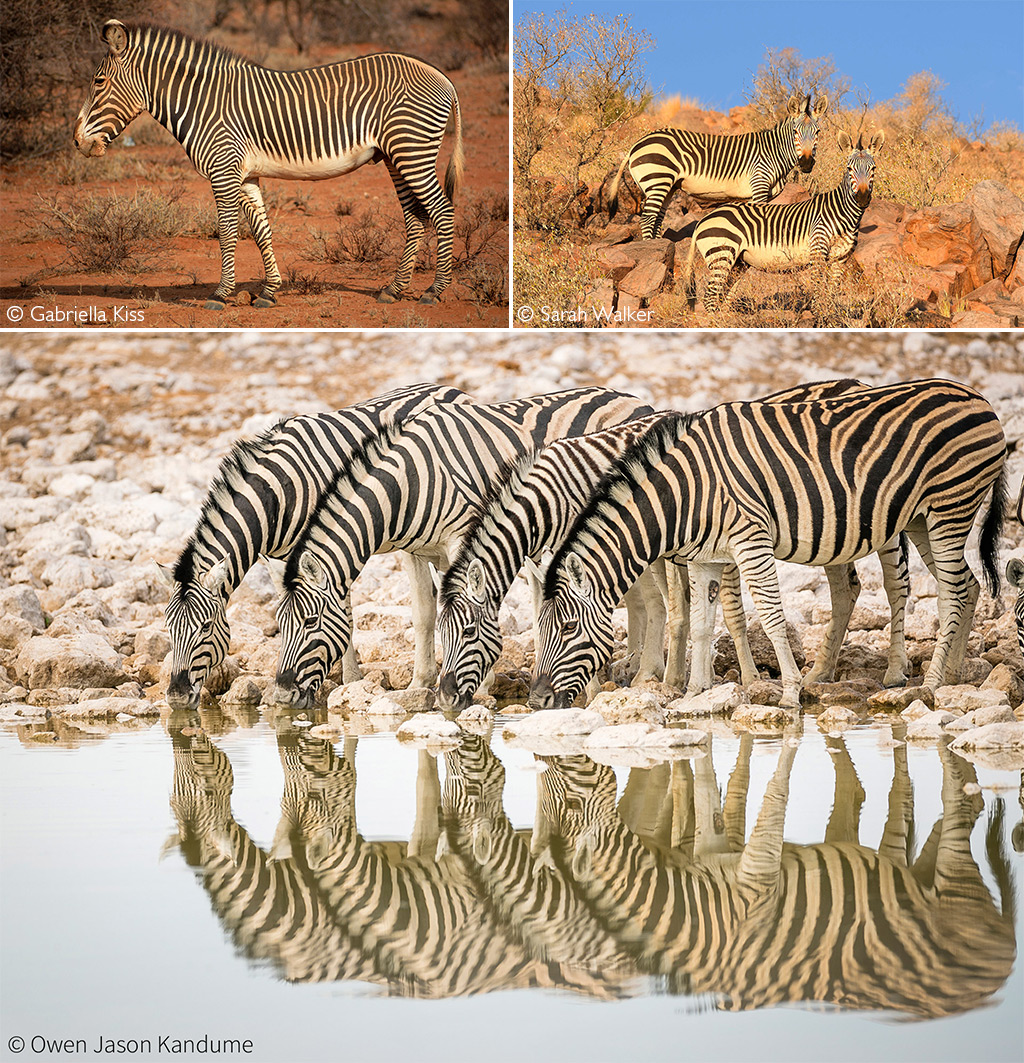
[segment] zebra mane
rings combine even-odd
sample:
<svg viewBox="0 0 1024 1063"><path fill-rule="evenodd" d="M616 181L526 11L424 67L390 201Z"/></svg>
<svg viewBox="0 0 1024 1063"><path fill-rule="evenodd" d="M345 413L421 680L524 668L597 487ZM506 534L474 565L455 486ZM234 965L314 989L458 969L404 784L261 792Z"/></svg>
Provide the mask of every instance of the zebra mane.
<svg viewBox="0 0 1024 1063"><path fill-rule="evenodd" d="M244 64L254 66L261 66L257 62L227 46L179 29L146 21L121 22L126 29L130 41L137 44L141 41L147 39L155 41L170 40L194 43L200 51L199 55L203 57L214 55L222 57L230 64Z"/></svg>
<svg viewBox="0 0 1024 1063"><path fill-rule="evenodd" d="M497 472L479 509L474 512L460 541L457 553L444 576L441 587L440 600L442 604L449 604L465 581L465 571L472 559L468 556L470 548L484 532L493 530L495 522L492 512L499 505L505 505L516 496L532 469L543 452L544 447L536 447L522 454L507 459Z"/></svg>
<svg viewBox="0 0 1024 1063"><path fill-rule="evenodd" d="M284 420L278 422L253 439L235 441L231 450L222 460L208 490L199 518L193 531L175 564L174 580L185 585L197 579L196 562L196 553L203 538L203 530L210 526L212 516L225 508L225 504L233 500L237 489L250 471L257 467L264 456L277 442Z"/></svg>
<svg viewBox="0 0 1024 1063"><path fill-rule="evenodd" d="M415 416L399 422L392 422L385 425L375 434L368 437L354 450L348 463L338 468L327 483L316 502L304 527L289 554L286 565L283 580L286 589L293 589L298 569L298 560L340 490L349 484L356 486L367 473L377 468L382 460L402 436L407 425L416 420Z"/></svg>
<svg viewBox="0 0 1024 1063"><path fill-rule="evenodd" d="M582 538L591 531L591 526L605 512L607 504L620 490L629 490L645 476L648 466L661 460L688 430L695 419L700 417L700 413L671 413L666 415L628 447L612 465L596 487L566 537L556 550L546 573L544 592L544 598L554 597L558 584L558 576L566 555L579 549Z"/></svg>

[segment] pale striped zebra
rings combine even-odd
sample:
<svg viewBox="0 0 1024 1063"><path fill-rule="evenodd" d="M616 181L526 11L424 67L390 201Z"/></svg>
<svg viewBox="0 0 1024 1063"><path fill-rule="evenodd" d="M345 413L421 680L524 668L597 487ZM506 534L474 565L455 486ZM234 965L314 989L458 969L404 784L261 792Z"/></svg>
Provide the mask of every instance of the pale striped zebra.
<svg viewBox="0 0 1024 1063"><path fill-rule="evenodd" d="M668 200L678 187L702 204L746 200L762 204L778 194L795 167L808 174L814 166L820 122L828 107L827 97L820 93L812 109L810 96L794 96L788 101L787 114L776 126L754 132L735 135L714 135L673 128L659 129L645 135L630 148L609 186L609 215L616 215L619 183L627 166L644 198L640 232L643 239L659 237Z"/></svg>
<svg viewBox="0 0 1024 1063"><path fill-rule="evenodd" d="M560 545L594 489L631 444L670 414L656 414L581 437L555 441L541 450L518 459L495 480L495 490L467 531L440 588L437 626L443 654L438 693L442 707L464 709L501 652L502 640L498 624L499 608L524 560L537 561L544 551ZM890 649L885 685L904 684L908 665L903 631L908 581L905 550L902 542L878 550L892 613ZM831 679L860 586L852 564L827 568L833 607L828 633L807 682ZM737 567L728 565L720 583L725 621L736 645L743 683L751 683L758 673L748 644ZM670 641L667 666L662 655L665 683L679 687L684 685L688 595L672 593L675 583L671 569L686 568L674 564L667 575L658 577L669 586ZM765 397L762 402L804 402L837 396L866 387L858 380L842 379L792 387ZM644 645L647 664L641 663L636 679L649 679L656 664L651 643Z"/></svg>
<svg viewBox="0 0 1024 1063"><path fill-rule="evenodd" d="M496 475L512 457L557 438L580 434L652 412L641 400L608 389L592 387L490 405L437 407L380 433L365 445L326 489L316 510L289 557L278 614L282 642L276 681L269 697L280 705L307 705L315 695L333 663L351 643L352 619L347 603L350 587L373 553L402 549L444 567L451 551L485 498ZM433 668L426 686L436 682L433 608L417 634L417 644L424 646L423 669Z"/></svg>
<svg viewBox="0 0 1024 1063"><path fill-rule="evenodd" d="M727 403L703 413L663 420L622 457L597 489L548 568L539 625L541 647L530 700L536 707L569 706L610 653L612 605L645 567L662 555L688 562L691 589L691 693L707 689L712 684L711 647L715 607L723 566L735 562L748 586L781 666L784 706L799 707L801 680L788 640L774 558L811 565L843 565L889 544L905 531L938 582L939 635L924 681L932 690L961 665L980 586L963 557L966 539L987 493L993 496L980 538L981 557L993 592L998 591L997 547L1005 497L1005 438L992 406L973 389L947 380L925 380L866 390L842 397L803 404Z"/></svg>
<svg viewBox="0 0 1024 1063"><path fill-rule="evenodd" d="M235 259L240 207L262 255L265 279L253 306L274 306L281 282L260 185L262 177L308 180L333 178L371 162L385 162L405 215L406 245L395 277L377 299L393 303L407 287L428 221L437 231L437 267L434 281L419 301L435 302L451 280L454 224L453 204L464 170L460 108L455 88L442 72L422 61L405 55L381 53L307 70L283 71L267 69L217 45L169 29L108 20L101 31L108 48L75 124L74 143L85 156L102 156L110 142L139 114L146 110L178 140L196 169L211 182L217 209L222 279L205 307L222 310L235 288ZM450 115L454 117L454 145L442 189L435 166Z"/></svg>
<svg viewBox="0 0 1024 1063"><path fill-rule="evenodd" d="M861 220L871 198L876 155L884 140L884 132L878 131L865 146L860 135L855 146L847 132L838 133L838 144L848 155L842 180L836 188L802 202L781 205L747 204L724 206L704 215L694 230L683 274L684 289L690 296L694 253L703 257L709 273L704 295L704 309L710 313L718 309L725 293L730 273L737 264L767 271L792 271L814 266L823 270L824 296L839 277L857 244Z"/></svg>
<svg viewBox="0 0 1024 1063"><path fill-rule="evenodd" d="M1022 657L1024 657L1024 560L1017 558L1011 558L1007 564L1006 575L1010 584L1017 589L1018 595L1014 604L1014 610L1018 642Z"/></svg>
<svg viewBox="0 0 1024 1063"><path fill-rule="evenodd" d="M902 835L907 848L891 843L885 853L857 843L855 838L805 845L783 844L794 744L785 743L748 840L739 839L739 852L726 847L687 856L645 840L627 826L617 809L615 772L584 757L543 758L548 769L538 776L544 817L553 824L552 853L598 922L633 959L639 972L662 979L667 991L702 997L724 1011L813 1002L932 1018L980 1008L1005 986L1015 959L1014 884L1002 837L1003 804L998 801L986 829L986 847L1000 902L994 902L971 851L970 834L977 812L963 786L974 774L943 749L942 817L914 863L909 865L905 822L885 825L893 843ZM896 778L889 808L901 819L905 810ZM851 797L836 788L835 805Z"/></svg>
<svg viewBox="0 0 1024 1063"><path fill-rule="evenodd" d="M612 998L624 995L634 972L628 956L594 919L565 876L542 855L533 853L529 838L516 831L502 806L506 770L484 737L464 734L457 750L445 754L446 773L443 794L443 819L448 847L466 866L480 902L486 904L515 940L522 942L531 957L560 970L559 981L584 989L590 996Z"/></svg>
<svg viewBox="0 0 1024 1063"><path fill-rule="evenodd" d="M326 485L366 440L387 424L398 423L435 403L472 401L457 388L419 383L331 413L291 417L251 441L239 442L223 461L209 490L196 527L173 567L159 569L172 588L165 615L172 646L172 665L167 697L173 708L195 707L205 681L216 694L225 690L214 673L227 653L230 634L226 611L227 600L259 557L284 559L303 530ZM414 585L413 606L417 616L423 607L433 614L433 590L426 564L410 557L409 572ZM347 682L359 677L358 663L352 651L344 661Z"/></svg>
<svg viewBox="0 0 1024 1063"><path fill-rule="evenodd" d="M171 728L175 771L170 805L179 827L165 848L179 849L188 865L195 870L214 912L233 944L250 960L271 964L287 982L356 981L385 984L386 976L372 954L338 924L325 898L312 882L307 868L293 859L274 858L260 847L234 818L231 809L233 774L229 758L201 730L184 736L181 728ZM287 760L295 743L294 733L278 737L283 762Z"/></svg>

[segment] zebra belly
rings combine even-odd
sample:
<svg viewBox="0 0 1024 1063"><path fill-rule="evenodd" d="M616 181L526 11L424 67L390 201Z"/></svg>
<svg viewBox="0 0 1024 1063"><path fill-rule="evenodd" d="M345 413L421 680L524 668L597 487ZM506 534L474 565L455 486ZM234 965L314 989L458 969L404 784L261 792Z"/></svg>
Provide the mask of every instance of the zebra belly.
<svg viewBox="0 0 1024 1063"><path fill-rule="evenodd" d="M249 173L254 176L289 179L308 180L330 179L352 171L379 157L379 150L376 145L370 144L351 149L347 152L318 159L291 159L260 153L250 166Z"/></svg>
<svg viewBox="0 0 1024 1063"><path fill-rule="evenodd" d="M730 178L718 178L697 174L683 175L680 187L701 204L711 204L749 200L753 194L749 176L738 176Z"/></svg>
<svg viewBox="0 0 1024 1063"><path fill-rule="evenodd" d="M779 271L802 268L810 264L810 246L808 241L777 247L759 245L750 246L743 252L742 259L744 263L757 269Z"/></svg>

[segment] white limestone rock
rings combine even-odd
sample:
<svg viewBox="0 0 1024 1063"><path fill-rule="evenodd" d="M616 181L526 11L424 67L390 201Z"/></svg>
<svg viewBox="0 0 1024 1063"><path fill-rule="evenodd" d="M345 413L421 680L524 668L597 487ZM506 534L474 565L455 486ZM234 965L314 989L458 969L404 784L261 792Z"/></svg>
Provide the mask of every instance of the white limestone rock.
<svg viewBox="0 0 1024 1063"><path fill-rule="evenodd" d="M461 730L456 722L448 719L440 712L422 712L414 715L400 725L396 732L398 738L403 741L414 740L455 745L461 740Z"/></svg>
<svg viewBox="0 0 1024 1063"><path fill-rule="evenodd" d="M646 691L625 688L620 690L599 692L588 704L587 709L600 713L607 725L639 723L644 723L654 726L664 725L665 713L654 694Z"/></svg>
<svg viewBox="0 0 1024 1063"><path fill-rule="evenodd" d="M955 751L966 750L1017 750L1024 749L1024 721L990 723L968 731L952 742L950 748Z"/></svg>
<svg viewBox="0 0 1024 1063"><path fill-rule="evenodd" d="M589 709L577 709L571 708L542 710L506 724L503 733L506 737L521 738L586 735L604 726L604 718L598 713Z"/></svg>
<svg viewBox="0 0 1024 1063"><path fill-rule="evenodd" d="M943 737L946 725L957 719L957 715L942 709L936 709L910 721L907 727L906 736L908 740L931 740Z"/></svg>
<svg viewBox="0 0 1024 1063"><path fill-rule="evenodd" d="M1009 707L1007 691L995 688L980 689L972 685L959 684L940 687L935 690L935 708L964 713L975 709L1003 704Z"/></svg>
<svg viewBox="0 0 1024 1063"><path fill-rule="evenodd" d="M723 683L697 694L685 696L669 703L666 710L666 718L671 719L683 717L697 717L715 715L726 715L740 706L749 704L749 698L743 687L736 683Z"/></svg>

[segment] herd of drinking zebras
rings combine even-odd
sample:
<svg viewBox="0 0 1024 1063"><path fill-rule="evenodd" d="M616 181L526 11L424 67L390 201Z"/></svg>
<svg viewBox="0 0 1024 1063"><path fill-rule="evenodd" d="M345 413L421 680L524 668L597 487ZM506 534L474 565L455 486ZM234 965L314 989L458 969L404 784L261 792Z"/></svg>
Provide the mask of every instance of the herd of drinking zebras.
<svg viewBox="0 0 1024 1063"><path fill-rule="evenodd" d="M692 295L694 255L699 255L707 265L708 276L703 307L710 313L720 307L731 271L736 265L776 271L816 265L826 270L825 296L840 276L857 243L861 220L871 200L876 155L884 141L884 131L876 131L866 142L862 133L855 140L844 130L836 137L847 158L844 173L837 187L798 203L770 204L796 167L808 174L814 166L821 119L828 109L828 98L820 93L812 108L811 96L793 96L788 102L788 114L772 128L727 137L674 128L657 129L640 138L628 151L608 188L609 216L615 216L621 179L627 168L642 196L641 235L644 240L659 236L670 196L679 188L701 205L725 204L704 215L694 227L683 277L684 288Z"/></svg>
<svg viewBox="0 0 1024 1063"><path fill-rule="evenodd" d="M634 643L644 631L637 677L683 686L687 636L691 643L688 692L704 691L713 684L712 635L718 598L737 646L744 684L757 676L746 640L739 580L745 581L781 665L783 706L799 707L802 682L831 679L859 585L853 561L878 552L892 615L887 685L908 679L903 623L909 589L907 541L912 542L938 584L938 636L923 685L934 689L960 670L980 587L965 558L965 543L986 497L991 498L978 543L992 592L998 590L997 547L1005 502L1005 437L995 413L983 396L961 384L936 378L871 388L851 379L806 385L750 402L728 402L696 414L659 413L630 395L595 386L484 406L451 386L417 385L330 413L291 417L252 441L239 442L222 462L191 538L167 575L173 586L165 614L173 648L167 699L173 708L191 708L229 648L227 601L250 568L263 556L280 582L280 660L268 701L281 706L308 707L338 660L346 683L358 677L349 598L353 583L373 553L404 550L411 582L416 652L412 686L437 688L442 709L467 707L501 652L498 609L524 562L535 594L537 653L530 703L535 708L570 706L612 654L612 612L625 597ZM803 680L788 641L775 559L825 567L834 609L819 659ZM434 640L435 619L444 655L439 682ZM429 563L445 571L435 598ZM543 575L536 563L554 552Z"/></svg>

